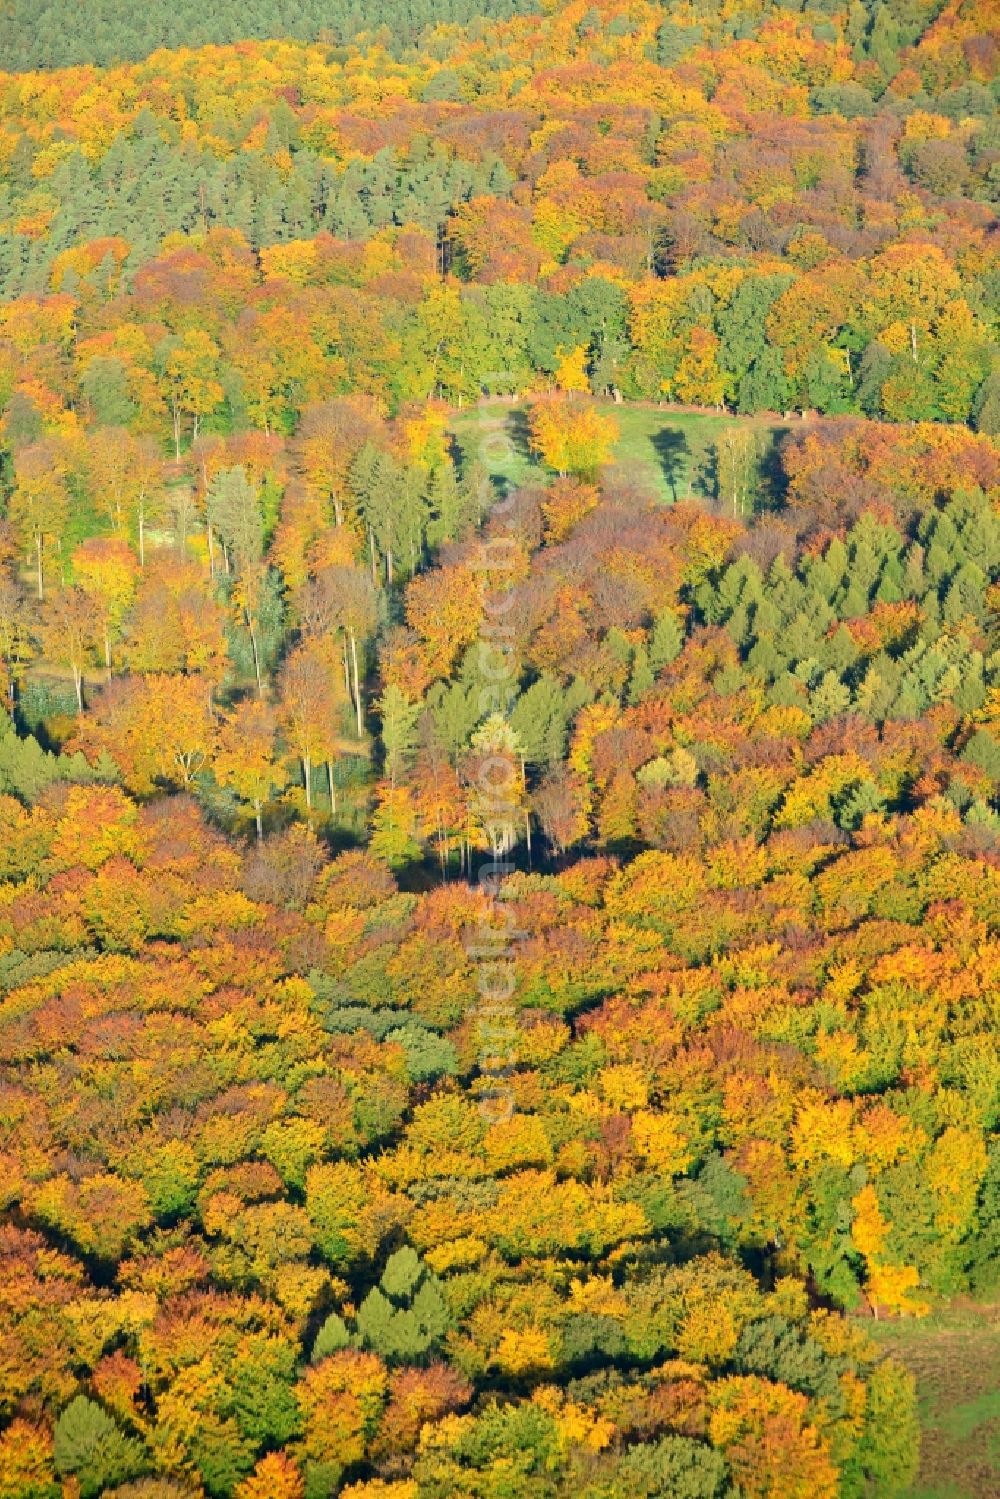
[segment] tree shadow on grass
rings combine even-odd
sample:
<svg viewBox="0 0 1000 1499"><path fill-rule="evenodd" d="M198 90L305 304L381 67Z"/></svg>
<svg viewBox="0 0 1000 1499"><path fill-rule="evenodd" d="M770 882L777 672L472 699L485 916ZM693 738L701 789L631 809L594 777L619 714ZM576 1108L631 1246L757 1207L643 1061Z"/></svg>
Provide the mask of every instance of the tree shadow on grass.
<svg viewBox="0 0 1000 1499"><path fill-rule="evenodd" d="M505 422L504 431L505 436L513 445L519 455L529 462L532 458L531 435L528 414L524 408L518 407L511 411Z"/></svg>
<svg viewBox="0 0 1000 1499"><path fill-rule="evenodd" d="M782 459L782 447L790 429L786 427L773 427L767 435L767 440L760 466L761 480L758 508L762 510L779 511L784 508L787 494L787 477Z"/></svg>
<svg viewBox="0 0 1000 1499"><path fill-rule="evenodd" d="M517 474L533 465L537 460L532 450L530 428L526 412L521 408L514 408L491 420L485 428L476 429L475 425L452 436L452 457L458 459L460 468L465 472L473 461L480 464L489 475L499 497L504 498L524 480L511 476L511 469Z"/></svg>
<svg viewBox="0 0 1000 1499"><path fill-rule="evenodd" d="M670 490L672 500L675 504L679 497L679 486L683 485L687 475L691 451L687 438L681 430L670 428L663 428L651 437L651 443L657 455L664 478Z"/></svg>

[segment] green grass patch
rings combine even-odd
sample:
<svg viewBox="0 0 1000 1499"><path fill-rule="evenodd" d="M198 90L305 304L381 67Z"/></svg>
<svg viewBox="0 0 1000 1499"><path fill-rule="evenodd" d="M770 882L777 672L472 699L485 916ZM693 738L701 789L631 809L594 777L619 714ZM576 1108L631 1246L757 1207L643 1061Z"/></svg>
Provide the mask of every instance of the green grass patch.
<svg viewBox="0 0 1000 1499"><path fill-rule="evenodd" d="M921 1434L921 1455L918 1481L905 1499L997 1499L1000 1494L1000 1304L982 1305L963 1300L946 1306L927 1319L873 1323L868 1327L882 1346L910 1368L917 1380Z"/></svg>
<svg viewBox="0 0 1000 1499"><path fill-rule="evenodd" d="M530 451L523 408L504 402L478 405L455 414L451 428L462 464L481 463L494 481L505 491L539 480L544 474Z"/></svg>
<svg viewBox="0 0 1000 1499"><path fill-rule="evenodd" d="M614 452L613 462L645 483L663 503L672 503L693 493L704 495L712 492L712 449L730 428L753 426L777 437L785 425L758 419L634 404L617 404L602 401L598 405L616 419L620 433ZM481 461L494 480L505 490L545 478L545 472L531 452L524 405L500 401L486 403L455 414L451 427L463 461Z"/></svg>
<svg viewBox="0 0 1000 1499"><path fill-rule="evenodd" d="M728 416L681 412L675 413L635 406L621 406L613 409L621 434L615 449L615 462L651 485L662 501L672 503L693 493L705 494L709 486L710 450L730 426L746 424Z"/></svg>

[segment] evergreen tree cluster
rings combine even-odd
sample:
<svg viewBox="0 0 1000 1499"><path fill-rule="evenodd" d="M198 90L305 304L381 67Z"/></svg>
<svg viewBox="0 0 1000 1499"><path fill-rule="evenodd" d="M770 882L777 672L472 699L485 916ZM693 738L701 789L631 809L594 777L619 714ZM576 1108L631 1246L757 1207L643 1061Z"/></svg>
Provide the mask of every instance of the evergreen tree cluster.
<svg viewBox="0 0 1000 1499"><path fill-rule="evenodd" d="M128 241L130 252L124 273L127 283L155 254L165 236L174 233L194 234L214 226L238 230L254 249L326 232L343 241L364 240L392 226L417 225L433 233L455 207L479 194L507 197L514 179L497 156L469 162L429 140L415 142L405 155L385 147L368 160L356 158L341 166L300 145L294 115L278 106L271 129L273 146L290 148L291 170L282 170L271 158L237 152L224 157L181 140L179 129L167 129L148 112L137 117L133 129L118 136L106 154L94 163L80 149L69 152L54 170L49 185L58 207L45 238L17 231L17 214L36 188L29 157L13 162L0 187L0 297L47 291L53 264L61 251L89 240L118 237ZM115 268L109 258L103 278L108 285ZM63 288L75 290L72 273Z"/></svg>
<svg viewBox="0 0 1000 1499"><path fill-rule="evenodd" d="M222 45L249 39L290 38L305 42L327 41L336 46L364 33L378 33L382 40L396 47L414 43L423 33L441 24L466 25L478 17L500 18L536 9L534 0L367 0L363 6L356 0L216 0L209 6L186 0L168 4L161 0L142 6L123 6L115 0L80 0L69 7L56 0L11 0L4 12L4 67L13 70L56 68L91 63L103 65L142 58L162 47Z"/></svg>
<svg viewBox="0 0 1000 1499"><path fill-rule="evenodd" d="M1000 525L990 500L981 492L963 492L921 516L910 537L866 513L842 537L833 537L822 552L803 556L793 570L781 553L766 571L748 554L735 559L695 590L696 608L704 624L723 624L738 646L747 671L764 681L775 704L804 706L816 724L852 710L881 723L890 718L918 719L935 704L951 703L964 715L981 707L986 694L983 652L970 647L962 631L982 631L989 622L988 588L1000 564ZM873 613L886 625L885 638L878 642L850 627ZM741 685L734 675L728 691Z"/></svg>

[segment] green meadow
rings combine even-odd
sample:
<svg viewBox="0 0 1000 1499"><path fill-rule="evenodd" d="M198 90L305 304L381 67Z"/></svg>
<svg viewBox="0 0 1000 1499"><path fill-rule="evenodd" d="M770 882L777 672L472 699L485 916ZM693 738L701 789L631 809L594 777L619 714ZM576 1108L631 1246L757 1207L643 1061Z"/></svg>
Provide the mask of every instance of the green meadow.
<svg viewBox="0 0 1000 1499"><path fill-rule="evenodd" d="M1000 1305L959 1301L943 1307L926 1318L865 1324L882 1345L910 1368L916 1378L921 1432L921 1457L917 1482L904 1499L996 1499L1000 1494Z"/></svg>
<svg viewBox="0 0 1000 1499"><path fill-rule="evenodd" d="M785 425L758 418L743 418L724 413L707 413L636 404L620 404L601 402L601 409L615 416L620 434L614 449L614 465L650 488L663 503L672 503L691 494L711 494L712 449L732 427L753 427L778 435ZM542 471L531 451L525 407L501 401L483 404L455 414L451 427L462 458L481 461L493 479L506 489L539 479Z"/></svg>

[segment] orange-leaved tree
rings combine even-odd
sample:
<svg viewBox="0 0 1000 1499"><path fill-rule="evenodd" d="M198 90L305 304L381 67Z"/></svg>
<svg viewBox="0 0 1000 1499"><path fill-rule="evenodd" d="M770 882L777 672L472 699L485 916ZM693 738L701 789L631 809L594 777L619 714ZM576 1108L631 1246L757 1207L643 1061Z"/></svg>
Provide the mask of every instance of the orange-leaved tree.
<svg viewBox="0 0 1000 1499"><path fill-rule="evenodd" d="M546 465L563 477L569 474L590 479L610 460L614 445L620 434L619 424L612 414L602 411L596 403L575 392L539 396L533 401L528 412L532 446Z"/></svg>

